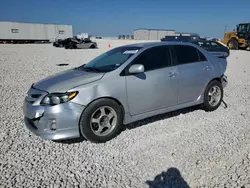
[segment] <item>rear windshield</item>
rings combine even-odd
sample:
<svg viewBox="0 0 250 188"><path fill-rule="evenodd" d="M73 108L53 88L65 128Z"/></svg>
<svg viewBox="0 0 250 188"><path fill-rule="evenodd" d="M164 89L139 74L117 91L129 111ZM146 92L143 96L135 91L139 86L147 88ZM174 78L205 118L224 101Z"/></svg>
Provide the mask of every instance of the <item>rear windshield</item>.
<svg viewBox="0 0 250 188"><path fill-rule="evenodd" d="M122 65L124 63L131 57L137 53L142 48L136 47L118 47L100 55L92 60L82 68L86 70L93 71L108 72L116 69Z"/></svg>

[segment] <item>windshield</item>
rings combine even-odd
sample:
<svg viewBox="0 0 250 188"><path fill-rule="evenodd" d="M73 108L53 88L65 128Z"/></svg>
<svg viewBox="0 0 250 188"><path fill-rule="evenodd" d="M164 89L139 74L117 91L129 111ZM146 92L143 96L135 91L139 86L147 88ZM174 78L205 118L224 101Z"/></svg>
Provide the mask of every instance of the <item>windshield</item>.
<svg viewBox="0 0 250 188"><path fill-rule="evenodd" d="M79 68L87 71L106 72L112 71L114 70L121 66L124 63L132 56L138 52L140 48L138 47L120 47L113 49L103 54L102 54L89 62L89 63Z"/></svg>

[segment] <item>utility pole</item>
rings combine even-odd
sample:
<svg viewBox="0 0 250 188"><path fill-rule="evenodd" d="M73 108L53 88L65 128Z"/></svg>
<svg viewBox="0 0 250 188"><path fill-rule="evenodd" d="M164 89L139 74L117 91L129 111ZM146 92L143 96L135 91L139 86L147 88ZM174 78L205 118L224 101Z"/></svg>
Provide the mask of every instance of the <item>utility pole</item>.
<svg viewBox="0 0 250 188"><path fill-rule="evenodd" d="M227 29L227 25L225 25L225 28L224 33L225 33Z"/></svg>

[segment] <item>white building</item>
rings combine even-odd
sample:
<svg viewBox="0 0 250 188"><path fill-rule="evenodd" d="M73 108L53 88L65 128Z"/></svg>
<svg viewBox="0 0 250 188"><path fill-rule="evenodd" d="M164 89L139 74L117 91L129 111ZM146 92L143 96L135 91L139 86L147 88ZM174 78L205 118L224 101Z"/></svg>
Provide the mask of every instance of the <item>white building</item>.
<svg viewBox="0 0 250 188"><path fill-rule="evenodd" d="M6 41L11 40L16 40L41 41L53 41L53 40L61 38L62 39L66 38L71 37L73 36L73 32L72 25L68 25L43 23L32 23L16 22L0 21L0 39L1 41L6 40Z"/></svg>
<svg viewBox="0 0 250 188"><path fill-rule="evenodd" d="M169 29L155 29L142 28L134 30L134 39L139 40L160 40L160 39L165 37L166 36L180 36L178 35L182 34L182 36L195 36L199 34L191 33L183 32L185 33L176 32L175 30Z"/></svg>

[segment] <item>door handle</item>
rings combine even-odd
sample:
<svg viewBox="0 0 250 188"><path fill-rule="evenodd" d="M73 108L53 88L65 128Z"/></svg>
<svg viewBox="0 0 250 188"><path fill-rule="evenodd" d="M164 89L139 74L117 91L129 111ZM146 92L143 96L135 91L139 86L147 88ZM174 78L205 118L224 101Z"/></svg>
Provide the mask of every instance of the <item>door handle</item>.
<svg viewBox="0 0 250 188"><path fill-rule="evenodd" d="M169 72L168 76L170 77L174 77L178 74L174 72L173 72Z"/></svg>

